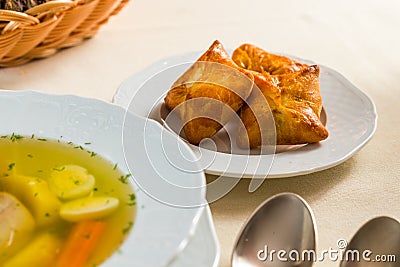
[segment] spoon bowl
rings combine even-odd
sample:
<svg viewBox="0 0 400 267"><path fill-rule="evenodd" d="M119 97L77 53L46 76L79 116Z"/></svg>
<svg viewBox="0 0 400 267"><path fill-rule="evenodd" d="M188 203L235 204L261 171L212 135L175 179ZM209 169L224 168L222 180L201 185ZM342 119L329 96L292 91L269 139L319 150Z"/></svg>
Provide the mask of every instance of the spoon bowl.
<svg viewBox="0 0 400 267"><path fill-rule="evenodd" d="M260 266L267 267L287 267L291 266L306 267L312 266L314 259L312 256L308 258L308 253L303 253L304 251L315 253L316 241L316 229L314 216L309 206L304 199L297 195L292 193L283 193L272 197L261 204L250 217L240 233L232 254L232 267L256 267ZM302 254L307 254L304 258Z"/></svg>
<svg viewBox="0 0 400 267"><path fill-rule="evenodd" d="M400 264L400 223L395 219L388 217L377 217L364 224L357 232L352 239L346 249L340 267L398 267ZM356 251L357 254L351 253ZM375 258L377 255L380 259Z"/></svg>

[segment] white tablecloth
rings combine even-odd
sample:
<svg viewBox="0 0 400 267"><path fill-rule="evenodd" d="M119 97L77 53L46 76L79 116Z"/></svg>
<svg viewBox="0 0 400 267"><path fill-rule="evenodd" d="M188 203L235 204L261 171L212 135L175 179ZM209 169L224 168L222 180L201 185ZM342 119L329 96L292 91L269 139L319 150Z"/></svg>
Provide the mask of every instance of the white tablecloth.
<svg viewBox="0 0 400 267"><path fill-rule="evenodd" d="M374 99L379 115L378 129L372 141L352 158L343 164L328 170L313 174L294 178L268 180L253 194L247 192L249 180L242 180L230 194L211 205L213 215L222 250L220 266L225 267L230 266L230 256L235 238L246 218L258 204L274 194L286 191L298 193L309 202L316 216L319 237L318 249L335 248L338 238L350 239L357 229L368 220L379 215L393 216L400 220L400 162L399 158L400 108L400 2L395 0L377 1L320 1L314 0L250 1L206 0L202 1L174 0L165 1L147 0L137 0L130 3L118 16L113 18L100 31L97 36L77 47L64 50L50 58L33 62L20 67L0 69L0 87L13 90L32 89L58 94L75 94L111 101L113 94L123 80L157 60L179 53L204 50L217 38L228 48L234 48L245 42L254 43L270 51L284 52L328 66L337 70ZM337 266L339 264L327 261L314 266Z"/></svg>

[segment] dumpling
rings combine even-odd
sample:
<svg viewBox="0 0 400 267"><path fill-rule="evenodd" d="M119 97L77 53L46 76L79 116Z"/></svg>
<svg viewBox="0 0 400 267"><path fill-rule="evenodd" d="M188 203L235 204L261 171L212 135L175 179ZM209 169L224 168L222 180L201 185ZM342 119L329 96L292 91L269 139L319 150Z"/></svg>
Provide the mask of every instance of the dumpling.
<svg viewBox="0 0 400 267"><path fill-rule="evenodd" d="M215 41L207 51L174 83L164 99L166 106L178 114L183 124L183 130L189 142L193 144L199 144L202 139L211 137L219 131L235 114L242 106L251 93L254 83L254 78L252 74L237 66L219 41Z"/></svg>
<svg viewBox="0 0 400 267"><path fill-rule="evenodd" d="M319 81L319 67L316 65L309 66L295 61L286 57L271 54L255 46L245 44L234 51L232 58L237 64L245 69L254 76L255 82L262 94L265 98L260 97L253 93L239 112L242 121L246 130L239 129L237 141L239 145L245 147L248 145L252 148L258 147L262 144L260 128L257 120L263 120L269 119L270 113L263 109L260 103L267 101L275 122L276 132L276 145L289 145L320 142L328 137L328 132L320 120L320 115L322 107L322 99L320 94Z"/></svg>

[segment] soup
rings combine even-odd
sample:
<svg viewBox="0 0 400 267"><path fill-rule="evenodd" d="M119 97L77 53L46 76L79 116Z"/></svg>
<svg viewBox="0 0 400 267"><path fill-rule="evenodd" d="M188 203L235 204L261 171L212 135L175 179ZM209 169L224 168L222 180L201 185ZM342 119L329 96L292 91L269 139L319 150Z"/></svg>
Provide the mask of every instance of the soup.
<svg viewBox="0 0 400 267"><path fill-rule="evenodd" d="M99 265L117 250L131 230L136 209L135 196L132 188L128 182L130 175L122 173L115 164L109 162L93 152L71 143L66 143L61 140L49 140L12 134L0 137L0 266L9 267L35 266L46 267L91 267ZM85 147L90 147L90 143L85 143Z"/></svg>

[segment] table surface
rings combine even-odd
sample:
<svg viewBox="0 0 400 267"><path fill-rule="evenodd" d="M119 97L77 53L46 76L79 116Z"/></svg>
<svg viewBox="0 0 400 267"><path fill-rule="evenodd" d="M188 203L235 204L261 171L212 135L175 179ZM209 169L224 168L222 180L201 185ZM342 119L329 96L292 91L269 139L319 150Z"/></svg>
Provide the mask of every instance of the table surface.
<svg viewBox="0 0 400 267"><path fill-rule="evenodd" d="M400 149L399 137L400 129L400 51L400 2L395 0L377 1L320 1L314 0L292 1L288 0L276 1L232 1L138 0L132 2L117 16L112 18L95 37L77 47L64 50L50 58L36 61L20 67L0 69L0 88L15 90L32 89L58 94L74 94L111 101L116 90L123 80L161 58L185 52L205 50L215 39L219 39L226 47L233 48L245 42L256 44L268 50L286 53L309 59L337 70L370 96L376 102L379 119L376 134L368 144L353 157L341 165L322 172L291 178L267 180L255 193L248 193L249 181L244 179L228 195L210 205L222 250L220 267L230 266L230 256L234 241L245 220L262 201L274 194L287 191L296 193L307 199L315 214L318 230L318 249L336 248L336 241L341 238L349 240L359 227L374 216L387 215L400 219L400 163L398 153ZM314 266L339 266L334 262L322 262Z"/></svg>

